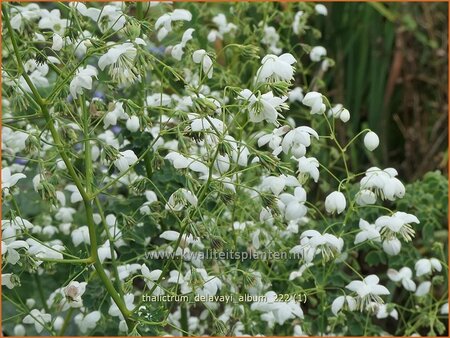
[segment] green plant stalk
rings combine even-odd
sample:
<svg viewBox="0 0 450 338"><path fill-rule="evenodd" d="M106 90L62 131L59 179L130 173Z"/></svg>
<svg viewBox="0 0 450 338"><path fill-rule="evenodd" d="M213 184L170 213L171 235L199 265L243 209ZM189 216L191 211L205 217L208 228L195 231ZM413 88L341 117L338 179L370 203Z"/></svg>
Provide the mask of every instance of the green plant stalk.
<svg viewBox="0 0 450 338"><path fill-rule="evenodd" d="M139 20L143 19L143 3L139 1L137 2L136 3L137 17Z"/></svg>
<svg viewBox="0 0 450 338"><path fill-rule="evenodd" d="M63 326L58 334L59 336L63 336L70 322L74 309L74 308L71 307L68 311L64 320Z"/></svg>
<svg viewBox="0 0 450 338"><path fill-rule="evenodd" d="M111 263L112 261L113 272L115 276L116 286L120 296L123 298L123 293L122 288L120 284L120 280L116 262L115 254L113 244L113 239L110 234L108 230L104 213L103 209L101 205L98 197L95 197L95 202L101 218L107 236L110 243Z"/></svg>
<svg viewBox="0 0 450 338"><path fill-rule="evenodd" d="M115 289L111 281L106 274L102 264L101 263L98 254L98 245L96 235L96 228L93 216L92 200L84 200L91 248L91 256L94 260L94 266L99 276L111 297L112 297L125 319L130 330L132 322L129 317L130 313L120 295ZM91 150L89 135L90 112L86 108L83 96L81 94L80 99L80 105L82 109L83 129L85 143L84 152L86 189L88 194L91 194L91 192L93 181L93 172Z"/></svg>
<svg viewBox="0 0 450 338"><path fill-rule="evenodd" d="M36 283L38 287L39 298L40 297L43 304L43 307L46 312L49 312L49 309L45 300L46 298L44 296L43 289L39 279L37 275L34 275L35 281L36 279Z"/></svg>
<svg viewBox="0 0 450 338"><path fill-rule="evenodd" d="M187 306L186 304L182 304L181 307L181 316L180 320L181 328L183 332L182 333L183 336L187 336L187 333L189 329L188 324L188 311Z"/></svg>
<svg viewBox="0 0 450 338"><path fill-rule="evenodd" d="M58 151L67 167L69 174L77 187L82 197L84 202L91 245L91 255L94 261L94 266L99 276L108 292L118 307L125 319L129 328L132 327L133 322L130 318L130 311L128 310L106 274L98 256L96 235L95 230L95 224L93 218L93 211L90 197L85 190L65 150L47 107L47 102L42 98L26 72L24 72L24 67L20 56L18 47L5 5L3 5L2 9L4 16L5 22L9 32L19 70L30 88L37 102L40 107L51 133ZM85 153L89 153L85 158L86 162L86 170L87 178L91 179L92 165L90 154L90 142L86 140L86 144L89 144L88 149L85 148ZM90 182L86 188L90 190Z"/></svg>
<svg viewBox="0 0 450 338"><path fill-rule="evenodd" d="M54 263L76 264L87 264L92 263L94 262L92 257L85 258L81 259L59 259L41 258L41 257L37 259L40 261Z"/></svg>

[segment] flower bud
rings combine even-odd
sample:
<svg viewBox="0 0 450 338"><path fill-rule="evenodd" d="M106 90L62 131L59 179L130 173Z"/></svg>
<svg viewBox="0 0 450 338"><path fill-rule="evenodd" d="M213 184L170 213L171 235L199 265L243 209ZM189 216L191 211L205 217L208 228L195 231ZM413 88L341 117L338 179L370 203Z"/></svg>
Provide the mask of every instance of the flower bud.
<svg viewBox="0 0 450 338"><path fill-rule="evenodd" d="M336 191L329 194L326 198L325 203L325 207L327 212L333 214L336 212L338 214L342 213L345 210L346 206L346 200L344 194L338 191Z"/></svg>
<svg viewBox="0 0 450 338"><path fill-rule="evenodd" d="M376 133L375 133L371 131L367 133L364 138L364 144L366 148L370 151L372 151L376 149L378 147L379 143L379 138Z"/></svg>
<svg viewBox="0 0 450 338"><path fill-rule="evenodd" d="M397 255L400 252L401 248L401 243L397 238L393 238L389 240L385 240L383 243L383 249L388 255L393 256Z"/></svg>
<svg viewBox="0 0 450 338"><path fill-rule="evenodd" d="M136 116L132 116L127 120L126 125L127 129L131 132L135 132L139 130L140 126L139 118Z"/></svg>

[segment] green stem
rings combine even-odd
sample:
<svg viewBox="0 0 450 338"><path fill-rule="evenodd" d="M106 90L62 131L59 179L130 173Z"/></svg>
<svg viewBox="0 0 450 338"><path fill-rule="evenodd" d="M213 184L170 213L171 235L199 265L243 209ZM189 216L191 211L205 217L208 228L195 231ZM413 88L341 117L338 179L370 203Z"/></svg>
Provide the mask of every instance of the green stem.
<svg viewBox="0 0 450 338"><path fill-rule="evenodd" d="M48 262L55 263L77 264L87 264L92 263L94 262L92 257L87 257L89 258L77 259L61 259L41 258L37 258L38 261Z"/></svg>
<svg viewBox="0 0 450 338"><path fill-rule="evenodd" d="M6 25L9 33L18 65L19 71L30 88L34 96L36 103L39 105L49 128L55 144L66 166L68 171L79 191L83 199L89 200L90 198L86 193L76 172L66 152L64 145L61 140L59 134L54 125L51 116L47 107L47 103L41 96L26 72L24 71L24 67L20 55L13 29L12 29L8 14L4 4L2 8Z"/></svg>
<svg viewBox="0 0 450 338"><path fill-rule="evenodd" d="M48 313L49 311L49 309L47 305L45 296L44 295L43 290L39 277L35 274L33 275L34 277L37 285L39 296L43 305L44 310Z"/></svg>
<svg viewBox="0 0 450 338"><path fill-rule="evenodd" d="M129 329L131 330L133 322L130 318L130 312L121 298L119 294L115 289L111 281L108 276L107 276L98 256L98 250L96 234L96 229L95 224L93 218L93 210L92 205L90 201L85 201L84 203L87 217L87 221L89 232L89 236L91 244L91 255L94 259L94 266L96 271L103 283L108 292L118 307L126 321Z"/></svg>
<svg viewBox="0 0 450 338"><path fill-rule="evenodd" d="M143 3L139 1L137 3L136 1L137 17L139 20L143 19Z"/></svg>
<svg viewBox="0 0 450 338"><path fill-rule="evenodd" d="M91 196L86 192L67 154L64 146L56 129L47 107L47 102L41 96L26 72L24 72L24 68L14 34L5 5L3 5L2 9L18 65L19 70L30 88L37 102L40 107L51 133L58 151L67 167L68 172L78 189L82 197L84 202L91 245L91 256L94 261L94 266L96 271L108 292L118 307L126 321L129 329L132 329L134 321L130 317L130 313L120 296L114 288L101 263L98 256L98 248L97 244L95 223L93 217L93 212L91 200ZM90 153L90 143L87 139L85 143L85 152L86 178L88 182L86 189L90 191L92 176L92 163ZM84 117L84 132L86 133L88 125L85 121L88 121L88 116ZM87 109L84 109L85 116L88 114ZM47 306L44 302L44 308ZM88 139L87 135L84 136Z"/></svg>
<svg viewBox="0 0 450 338"><path fill-rule="evenodd" d="M113 272L115 276L115 279L116 287L122 299L123 297L123 293L118 272L113 244L114 240L110 235L103 209L98 198L99 197L95 197L95 202L98 210L107 236L110 243L111 263L112 261Z"/></svg>
<svg viewBox="0 0 450 338"><path fill-rule="evenodd" d="M181 315L180 322L182 331L183 329L182 334L183 336L187 336L188 334L188 311L187 306L186 304L182 304L181 307Z"/></svg>
<svg viewBox="0 0 450 338"><path fill-rule="evenodd" d="M86 190L87 194L91 194L91 189L93 182L93 171L92 162L91 145L89 137L89 130L90 116L89 112L86 108L85 101L82 94L79 99L80 103L80 106L82 110L83 130L85 142L84 143L84 150L85 172L85 178Z"/></svg>
<svg viewBox="0 0 450 338"><path fill-rule="evenodd" d="M129 318L130 314L120 294L115 289L109 277L107 276L98 256L98 244L96 236L96 228L93 216L93 212L92 201L88 200L84 200L84 202L87 219L91 249L91 255L94 259L94 267L103 283L124 317L130 330L132 322ZM83 96L80 96L80 105L82 109L83 131L84 132L85 146L84 152L86 189L89 194L91 193L91 189L93 182L93 172L91 152L91 146L89 138L89 127L90 117L89 112L86 108Z"/></svg>
<svg viewBox="0 0 450 338"><path fill-rule="evenodd" d="M70 322L72 315L74 311L74 308L70 308L67 313L65 318L64 321L63 325L58 335L59 336L63 336Z"/></svg>

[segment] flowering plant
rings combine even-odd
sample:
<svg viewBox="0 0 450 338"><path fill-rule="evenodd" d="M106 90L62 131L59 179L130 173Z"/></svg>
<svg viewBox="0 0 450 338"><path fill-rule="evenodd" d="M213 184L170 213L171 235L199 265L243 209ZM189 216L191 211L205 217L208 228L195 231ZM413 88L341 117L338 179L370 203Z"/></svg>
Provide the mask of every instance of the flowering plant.
<svg viewBox="0 0 450 338"><path fill-rule="evenodd" d="M317 44L320 33L313 24L328 13L322 4L302 3L285 5L237 3L232 5L149 3L114 3L97 5L73 2L44 5L3 3L3 63L2 192L3 198L2 249L3 321L8 334L133 335L380 335L444 334L448 308L446 247L439 242L424 256L413 240L423 221L398 203L407 193L395 168L370 167L361 172L349 165L348 154L353 150L372 152L379 146L378 136L368 128L352 136L339 133L352 116L342 104L332 104L325 94L323 75L335 66L325 47Z"/></svg>

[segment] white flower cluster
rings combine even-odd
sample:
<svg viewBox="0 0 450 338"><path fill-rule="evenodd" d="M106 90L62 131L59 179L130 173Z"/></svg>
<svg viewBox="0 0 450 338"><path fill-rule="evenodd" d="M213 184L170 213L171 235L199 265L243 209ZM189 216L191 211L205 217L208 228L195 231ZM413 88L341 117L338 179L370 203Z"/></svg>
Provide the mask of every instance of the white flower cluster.
<svg viewBox="0 0 450 338"><path fill-rule="evenodd" d="M95 334L105 327L124 335L147 334L150 326L158 326L158 332L170 335L188 334L209 335L213 320L220 335L272 334L281 328L298 335L312 334L325 335L336 334L329 324L342 324L343 311L366 312L360 318L399 318L400 304L395 304L394 290L403 288L419 302L432 295L440 276L447 264L439 258L424 258L416 251L408 257L419 219L414 215L395 209L397 200L405 197L405 188L396 169L372 167L358 174L347 159L350 147L361 147L366 155L378 147L381 139L367 128L345 144L341 141L349 135L337 135L350 119L350 112L341 104L331 104L311 69L323 74L331 65L331 51L320 45L292 47L270 15L246 28L238 18L250 4L234 4L228 13L188 11L192 7L164 2L92 4L73 2L56 9L42 9L38 4L6 5L7 41L19 46L20 53L10 48L3 72L5 93L18 93L3 99L2 153L2 192L5 208L2 224L2 284L7 292L19 292L29 275L41 281L53 280L40 291L42 310L31 297L21 304L13 330L15 335L46 334L63 335L68 327L84 335ZM311 29L310 20L328 15L327 6L302 2L284 17L297 40ZM164 319L157 319L156 303L144 304L145 295L198 297L205 300L193 306L188 302L162 303ZM389 266L378 274L362 267L361 261L373 254ZM223 248L241 254L236 260L200 257L207 250L223 253ZM294 256L288 262L252 257L267 250ZM297 299L279 297L303 289L312 300L303 305ZM257 296L239 304L221 304L218 297ZM318 329L307 323L317 319L318 308L325 323ZM45 55L26 45L47 45ZM69 275L58 264L77 266ZM439 302L440 314L448 313L448 305Z"/></svg>

